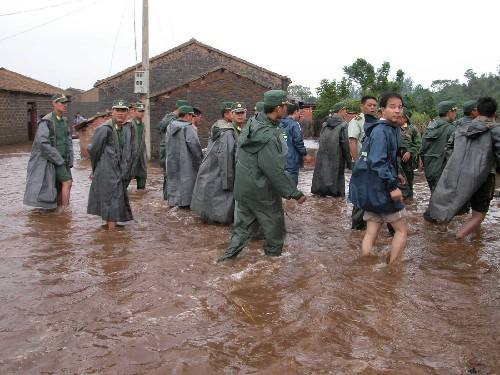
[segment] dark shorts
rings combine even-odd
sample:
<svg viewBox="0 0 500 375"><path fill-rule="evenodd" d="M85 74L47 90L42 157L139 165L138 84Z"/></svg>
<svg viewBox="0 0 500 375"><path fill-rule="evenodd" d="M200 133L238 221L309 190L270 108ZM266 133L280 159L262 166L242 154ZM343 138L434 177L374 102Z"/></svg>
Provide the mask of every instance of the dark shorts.
<svg viewBox="0 0 500 375"><path fill-rule="evenodd" d="M61 183L67 181L72 180L72 176L70 168L65 164L64 164L60 166L56 166L55 170L56 174L56 183Z"/></svg>
<svg viewBox="0 0 500 375"><path fill-rule="evenodd" d="M490 203L494 196L495 188L495 182L496 178L495 174L490 174L484 184L472 195L470 202L472 210L483 213L487 213L490 205Z"/></svg>

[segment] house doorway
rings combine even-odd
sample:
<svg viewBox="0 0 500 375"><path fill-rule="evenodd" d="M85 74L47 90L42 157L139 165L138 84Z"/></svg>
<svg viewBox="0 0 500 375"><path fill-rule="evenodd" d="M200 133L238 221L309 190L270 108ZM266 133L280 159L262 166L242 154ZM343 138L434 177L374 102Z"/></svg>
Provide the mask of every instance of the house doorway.
<svg viewBox="0 0 500 375"><path fill-rule="evenodd" d="M28 102L27 105L27 118L28 136L30 141L34 140L35 135L37 130L37 113L36 102Z"/></svg>

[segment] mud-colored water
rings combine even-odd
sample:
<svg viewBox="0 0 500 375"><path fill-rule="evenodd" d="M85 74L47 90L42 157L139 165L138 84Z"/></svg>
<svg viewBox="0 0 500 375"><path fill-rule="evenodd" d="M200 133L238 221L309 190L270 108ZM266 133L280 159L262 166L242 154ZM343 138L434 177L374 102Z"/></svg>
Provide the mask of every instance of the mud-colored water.
<svg viewBox="0 0 500 375"><path fill-rule="evenodd" d="M260 242L254 242L235 259L221 264L214 264L228 243L231 227L204 224L188 210L169 209L161 198L161 170L154 164L149 171L148 191L142 194L129 190L135 222L113 233L100 229L101 219L86 214L89 162L77 162L73 171L74 181L70 213L59 215L42 213L22 206L26 169L30 145L0 149L0 374L430 374L500 374L500 201L495 199L483 227L480 240L456 241L452 235L464 218L454 221L447 229L427 224L421 218L429 193L421 176L417 178L416 200L408 205L410 237L403 261L395 267L383 266L383 254L388 251L390 238L385 234L380 237L379 258L360 259L361 232L350 231L350 205L343 199L310 197L304 205L285 202L288 234L283 257L269 259L262 254ZM300 187L308 192L313 172L307 169L300 175Z"/></svg>

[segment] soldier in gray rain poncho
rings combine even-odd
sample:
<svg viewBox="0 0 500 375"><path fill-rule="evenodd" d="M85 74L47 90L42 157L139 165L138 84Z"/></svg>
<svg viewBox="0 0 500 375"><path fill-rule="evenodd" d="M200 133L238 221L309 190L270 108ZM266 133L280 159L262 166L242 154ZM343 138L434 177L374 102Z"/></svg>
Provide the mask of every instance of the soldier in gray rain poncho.
<svg viewBox="0 0 500 375"><path fill-rule="evenodd" d="M498 105L492 97L483 97L478 99L477 104L479 116L470 122L463 125L456 131L454 138L450 138L449 145L453 150L434 192L431 197L428 212L431 219L447 222L459 213L464 204L469 202L472 209L472 216L456 234L457 238L462 238L474 232L478 233L482 222L487 214L495 189L495 172L500 172L500 124L494 121Z"/></svg>
<svg viewBox="0 0 500 375"><path fill-rule="evenodd" d="M181 106L179 109L179 119L174 121L168 126L166 136L167 162L166 160L167 180L167 198L170 206L175 206L186 207L190 206L193 191L199 167L203 157L200 143L198 138L197 131L191 123L194 112L193 106Z"/></svg>
<svg viewBox="0 0 500 375"><path fill-rule="evenodd" d="M234 202L233 189L235 174L235 160L237 144L237 133L232 124L228 124L218 128L212 135L211 143L208 148L207 153L199 169L191 203L191 209L202 217L203 220L212 223L216 223L229 224L233 222L234 214ZM245 112L244 106L239 103L240 107L234 110Z"/></svg>
<svg viewBox="0 0 500 375"><path fill-rule="evenodd" d="M112 119L101 125L96 131L88 148L92 166L92 181L89 194L87 213L99 216L107 222L108 229L114 229L117 222L129 221L133 219L127 193L127 185L131 178L132 165L134 158L134 142L132 128L130 123L125 122L128 110L128 104L123 100L115 100L112 106Z"/></svg>
<svg viewBox="0 0 500 375"><path fill-rule="evenodd" d="M63 115L67 108L67 104L70 100L64 94L57 94L52 97L54 111L48 114L39 122L28 166L24 204L45 209L56 209L60 212L68 207L72 182L71 169L73 165L73 153L72 140L69 134L67 122Z"/></svg>
<svg viewBox="0 0 500 375"><path fill-rule="evenodd" d="M321 130L319 147L312 182L311 193L323 196L328 195L335 197L345 197L345 183L344 170L346 166L352 170L352 163L349 148L349 141L347 131L347 124L343 117L347 112L346 106L343 102L334 104L333 111L333 115L327 119Z"/></svg>

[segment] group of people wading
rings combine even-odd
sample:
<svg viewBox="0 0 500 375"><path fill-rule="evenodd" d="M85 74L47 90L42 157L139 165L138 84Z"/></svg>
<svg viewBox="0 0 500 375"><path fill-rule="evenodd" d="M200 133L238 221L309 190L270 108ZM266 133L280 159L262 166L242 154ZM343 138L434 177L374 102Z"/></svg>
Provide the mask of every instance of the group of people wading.
<svg viewBox="0 0 500 375"><path fill-rule="evenodd" d="M353 204L352 229L367 229L362 244L362 255L371 255L380 229L385 222L394 236L387 260L389 264L397 260L406 246L408 230L404 200L413 198L413 173L422 159L425 175L432 193L424 218L431 222L448 222L456 215L472 211L472 217L456 235L461 238L478 231L492 201L495 184L495 174L500 164L500 128L496 120L497 102L488 96L464 103L464 117L456 122L457 105L450 100L438 104L439 117L429 124L422 137L411 123L411 112L404 106L402 97L397 93L386 93L378 100L370 95L361 99L361 113L341 102L334 105L330 115L322 126L311 192L320 196L345 197L345 168L353 169L349 187L349 199ZM288 102L286 91L270 90L265 93L262 102L256 103L253 115L247 120L247 110L243 102L223 102L221 109L221 117L211 128L207 150L202 150L197 129L202 119L202 112L185 100L177 100L175 109L164 116L160 123L160 163L164 174L163 197L171 207L189 208L208 223L234 224L230 244L218 262L234 257L254 238L264 238L264 253L270 256L281 256L286 232L282 199L293 199L302 204L306 199L305 194L297 189L300 169L307 154L299 122L300 112L298 105ZM112 107L111 119L98 127L88 147L92 168L87 213L103 218L106 229L114 229L118 223L133 219L126 189L134 178L137 182L137 190L145 189L147 176L143 117L145 108L141 102L129 105L125 100L115 100ZM63 114L67 109L68 98L60 93L52 98L54 110L39 122L29 162L24 204L62 212L68 205L72 181L73 149L69 130Z"/></svg>

